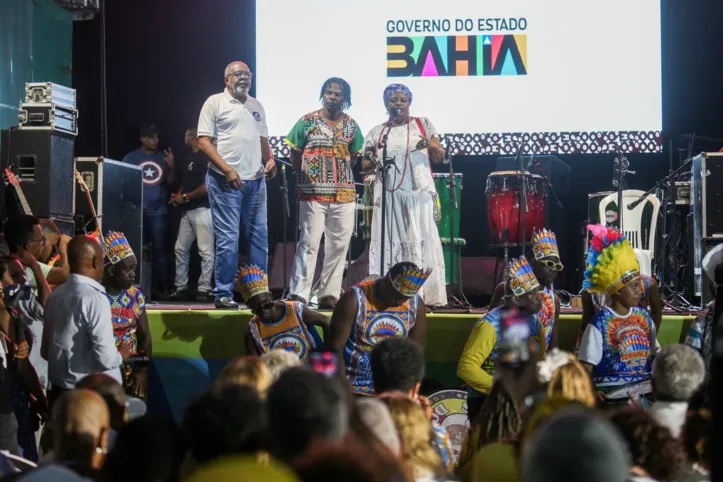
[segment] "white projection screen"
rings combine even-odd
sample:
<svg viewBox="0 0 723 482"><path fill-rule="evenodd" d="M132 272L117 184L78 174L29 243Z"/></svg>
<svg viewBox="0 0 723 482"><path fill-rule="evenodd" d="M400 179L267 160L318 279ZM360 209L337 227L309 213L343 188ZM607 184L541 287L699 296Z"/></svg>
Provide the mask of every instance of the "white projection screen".
<svg viewBox="0 0 723 482"><path fill-rule="evenodd" d="M266 110L272 144L280 156L288 152L281 141L301 115L320 108L319 95L324 79L341 76L351 84L353 104L349 112L366 132L387 118L381 94L388 83L405 83L413 93L412 115L428 117L446 139L453 139L456 151L463 154L511 154L521 142L538 153L662 152L661 49L660 0L609 0L605 2L582 2L578 0L393 0L370 0L341 2L337 0L257 0L256 5L256 93Z"/></svg>

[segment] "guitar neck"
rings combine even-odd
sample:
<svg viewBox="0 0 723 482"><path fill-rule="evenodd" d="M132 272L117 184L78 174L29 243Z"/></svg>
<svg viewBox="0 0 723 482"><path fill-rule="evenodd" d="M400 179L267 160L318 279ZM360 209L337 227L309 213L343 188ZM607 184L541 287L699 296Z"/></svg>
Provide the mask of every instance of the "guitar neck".
<svg viewBox="0 0 723 482"><path fill-rule="evenodd" d="M32 212L22 189L20 185L16 185L15 187L17 195L21 205L24 214L28 215L32 215Z"/></svg>

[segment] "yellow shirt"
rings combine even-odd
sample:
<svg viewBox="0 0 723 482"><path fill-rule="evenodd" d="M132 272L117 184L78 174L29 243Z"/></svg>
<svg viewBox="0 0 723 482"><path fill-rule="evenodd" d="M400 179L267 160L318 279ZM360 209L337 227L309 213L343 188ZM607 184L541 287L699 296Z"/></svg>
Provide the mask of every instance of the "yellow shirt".
<svg viewBox="0 0 723 482"><path fill-rule="evenodd" d="M488 393L493 384L493 376L482 368L483 363L488 359L494 348L497 340L497 334L494 326L483 319L475 325L469 336L458 364L457 374L468 386L481 393Z"/></svg>
<svg viewBox="0 0 723 482"><path fill-rule="evenodd" d="M477 453L472 460L471 477L469 480L475 481L494 482L517 482L521 480L521 475L518 469L518 463L513 445L509 443L494 443L481 448Z"/></svg>

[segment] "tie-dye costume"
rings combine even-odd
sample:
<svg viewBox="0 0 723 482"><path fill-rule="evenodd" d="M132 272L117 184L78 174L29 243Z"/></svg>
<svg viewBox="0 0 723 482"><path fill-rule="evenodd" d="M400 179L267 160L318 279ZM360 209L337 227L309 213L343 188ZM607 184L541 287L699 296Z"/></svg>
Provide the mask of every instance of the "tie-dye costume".
<svg viewBox="0 0 723 482"><path fill-rule="evenodd" d="M372 281L363 283L352 288L357 300L357 310L352 330L343 352L347 379L350 381L353 394L373 396L374 391L370 360L370 355L373 348L383 340L394 337L406 337L415 325L418 302L418 296L414 295L400 306L394 307L389 307L377 296L377 283Z"/></svg>
<svg viewBox="0 0 723 482"><path fill-rule="evenodd" d="M283 317L275 323L264 323L258 316L254 316L249 323L249 328L256 345L263 354L274 349L283 349L294 353L304 363L310 350L321 348L323 343L315 329L308 329L302 318L304 306L301 302L285 301L285 311Z"/></svg>
<svg viewBox="0 0 723 482"><path fill-rule="evenodd" d="M651 359L654 325L647 311L635 306L627 317L621 317L609 308L602 311L595 316L589 324L602 334L602 360L594 367L591 375L594 383L601 390L612 388L621 385L649 380L651 371Z"/></svg>
<svg viewBox="0 0 723 482"><path fill-rule="evenodd" d="M588 325L582 340L579 356L581 360L593 365L592 378L598 389L606 391L621 385L644 382L650 379L652 354L655 348L655 327L647 310L637 307L627 307L629 314L622 316L608 307L598 312ZM591 240L588 252L584 286L588 291L602 293L609 298L629 284L639 282L639 265L629 241L616 229L599 226L589 226L594 235Z"/></svg>

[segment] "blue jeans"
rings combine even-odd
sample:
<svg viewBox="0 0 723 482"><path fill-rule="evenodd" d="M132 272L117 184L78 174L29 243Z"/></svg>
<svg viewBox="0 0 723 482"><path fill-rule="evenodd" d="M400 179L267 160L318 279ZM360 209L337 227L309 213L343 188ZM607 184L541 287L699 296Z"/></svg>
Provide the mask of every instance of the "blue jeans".
<svg viewBox="0 0 723 482"><path fill-rule="evenodd" d="M152 287L155 289L165 290L170 288L169 278L167 237L169 228L167 214L149 214L144 212L144 234L145 242L151 243L152 253Z"/></svg>
<svg viewBox="0 0 723 482"><path fill-rule="evenodd" d="M212 217L215 242L215 288L214 293L216 299L231 297L238 268L238 246L239 234L242 233L249 253L249 264L255 265L267 272L268 246L267 211L267 199L266 182L264 178L253 180L244 180L241 190L232 189L227 183L224 176L209 169L206 178L206 183Z"/></svg>

